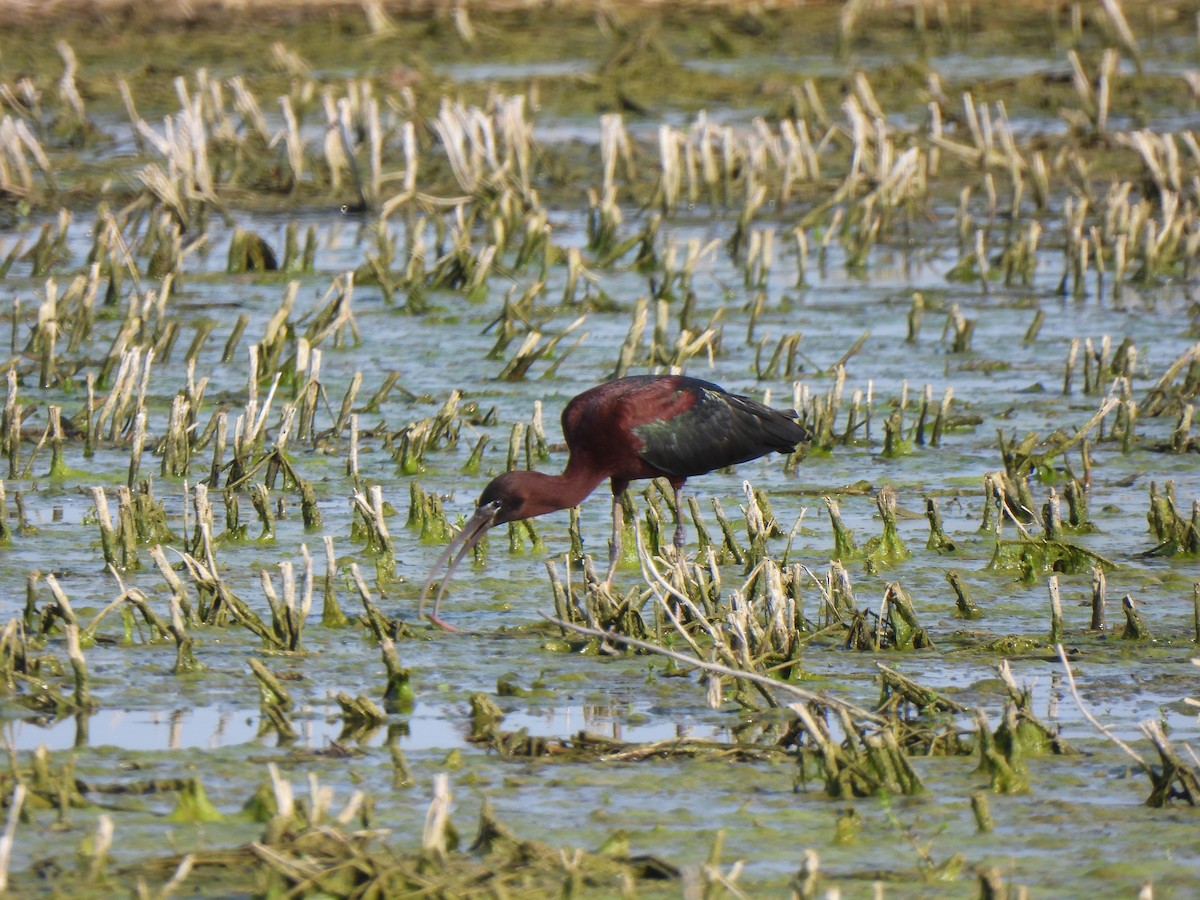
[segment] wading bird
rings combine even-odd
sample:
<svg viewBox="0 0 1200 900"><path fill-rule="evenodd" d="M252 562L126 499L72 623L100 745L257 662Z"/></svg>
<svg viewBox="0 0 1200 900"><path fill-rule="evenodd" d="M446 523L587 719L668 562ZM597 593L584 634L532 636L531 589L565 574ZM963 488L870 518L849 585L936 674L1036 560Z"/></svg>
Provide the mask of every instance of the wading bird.
<svg viewBox="0 0 1200 900"><path fill-rule="evenodd" d="M621 547L621 497L631 480L664 477L674 487L676 515L675 546L681 554L685 544L680 492L686 479L776 452L789 453L810 436L807 430L794 420L792 411L779 411L705 381L681 375L626 376L589 389L571 400L562 413L562 430L570 454L566 468L559 476L530 471L511 471L497 477L484 488L473 515L435 563L423 590L418 615L423 618L426 600L438 571L448 564L429 619L443 629L454 630L438 617L440 602L454 569L490 527L577 506L606 478L611 481L613 527L606 584L611 583Z"/></svg>

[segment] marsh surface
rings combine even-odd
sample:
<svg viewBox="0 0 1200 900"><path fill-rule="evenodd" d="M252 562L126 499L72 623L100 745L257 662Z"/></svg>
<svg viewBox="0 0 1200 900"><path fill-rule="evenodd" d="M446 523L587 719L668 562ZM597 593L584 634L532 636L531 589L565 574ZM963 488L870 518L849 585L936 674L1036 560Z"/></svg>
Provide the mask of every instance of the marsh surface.
<svg viewBox="0 0 1200 900"><path fill-rule="evenodd" d="M745 861L736 883L749 894L780 895L812 848L820 858L820 888L866 897L880 880L888 897L977 897L979 873L994 868L1038 896L1132 897L1148 881L1158 897L1189 897L1200 861L1191 806L1146 807L1151 781L1079 711L1050 638L1049 577L1060 579L1066 646L1084 703L1112 733L1158 764L1139 723L1158 720L1177 747L1196 740L1195 547L1150 533L1151 486L1172 485L1182 521L1200 496L1196 439L1179 425L1195 394L1197 194L1194 9L1182 3L1132 5L1141 72L1110 21L1022 8L1008 27L955 6L945 21L877 11L838 38L836 12L661 13L649 24L624 9L554 21L517 13L402 18L372 35L360 10L233 33L201 15L192 34L136 17L59 30L78 58L76 108L44 23L0 37L0 137L0 271L21 440L4 444L10 538L0 550L0 618L21 623L23 656L5 642L8 689L0 706L14 777L41 747L93 789L69 811L27 805L9 865L22 891L80 891L99 815L115 825L109 878L133 879L150 859L259 841L263 822L242 811L275 764L301 795L312 777L342 804L358 789L370 797L367 824L402 851L419 849L436 774L448 772L460 831L485 801L520 838L594 850L622 834L629 848L698 872L721 830L723 867ZM546 560L580 587L565 511L534 522L539 542L494 531L485 552L456 572L442 614L463 633L445 634L416 621L416 599L447 533L405 525L413 485L438 498L451 526L470 515L481 487L510 461L555 472L567 461L556 416L569 398L617 372L661 371L671 364L737 392L836 417L828 439L791 462L777 455L689 481L707 529L719 539L713 497L747 544L745 481L766 495L781 532L766 547L781 569L800 562L797 625L808 636L830 621L826 580L836 544L824 498L833 496L859 545L881 534L876 493L894 487L908 559L880 563L843 553L857 606L875 616L891 582L908 591L932 649L852 651L837 627L805 642L789 670L793 682L871 709L880 701L877 661L996 721L1009 698L994 668L1006 657L1037 714L1080 753L1028 756L1028 790L989 795L994 831L979 831L970 796L990 786L974 755L913 757L922 793L833 799L789 760L505 758L470 740L469 698L490 694L506 713L503 728L557 740L585 731L638 745L690 736L731 745L779 742L787 719L725 681L725 700L711 709L701 675L653 654L608 653L541 620L554 607ZM197 667L180 666L177 643L120 598L132 590L168 621L170 587L148 551L161 542L194 607L210 601L181 554L200 559L194 490L203 479L215 509L211 547L224 586L271 623L261 575L313 555L317 597L295 650L237 623L186 622ZM1035 554L998 566L998 541L1036 541L1045 531L1043 504L1076 477L1086 486L1086 519L1063 539L1107 569L1108 627L1089 629L1094 568ZM165 526L107 571L92 488L103 487L117 519L118 487L127 484L140 411L147 431L134 494L152 494ZM350 722L335 696L382 698L387 674L350 573L357 563L380 610L408 624L395 644L414 696L368 728ZM1010 450L1028 436L1045 461L1026 470L1035 507L981 530L995 497L984 476L1006 470L998 433ZM617 571L615 592L633 597L652 636L682 650L633 557ZM90 708L78 701L51 573L83 629ZM144 792L146 782L199 778L220 822L180 821L176 791ZM584 551L605 561L610 503L601 489L580 510ZM260 659L291 693L290 733L270 716L247 658ZM378 553L353 495L380 487L392 546ZM281 455L313 491L321 525L305 528L298 485L264 463L285 434ZM188 460L170 464L172 404L189 401ZM953 552L927 549L926 497L936 497ZM184 894L257 889L231 874L184 881ZM963 620L945 573L959 571L982 616ZM453 397L449 427L418 453L412 443ZM133 373L88 448L83 435L121 383L122 363ZM222 411L230 439L219 478L208 478ZM1130 595L1149 637L1125 640L1124 596ZM353 620L341 628L322 623L323 587ZM263 272L244 235L258 235L280 265ZM239 459L233 436L261 414L263 428ZM15 131L21 122L49 157L43 169ZM723 563L724 604L748 573ZM209 183L189 151L183 133L205 144ZM52 463L51 406L68 426ZM119 96L124 78L144 126L140 134ZM1108 414L1060 452L1054 451L1112 400ZM1069 50L1077 51L1088 87L1073 86ZM525 441L541 413L545 453ZM252 485L264 484L270 516L253 506ZM948 390L944 431L927 439ZM336 561L324 588L326 538Z"/></svg>

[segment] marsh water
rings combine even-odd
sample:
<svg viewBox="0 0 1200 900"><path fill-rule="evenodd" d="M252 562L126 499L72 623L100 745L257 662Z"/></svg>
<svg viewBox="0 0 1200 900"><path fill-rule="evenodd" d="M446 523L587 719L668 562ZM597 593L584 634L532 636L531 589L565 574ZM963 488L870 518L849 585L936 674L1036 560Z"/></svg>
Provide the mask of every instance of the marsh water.
<svg viewBox="0 0 1200 900"><path fill-rule="evenodd" d="M354 331L321 345L319 430L327 429L358 372L358 484L379 486L389 506L396 575L374 575L380 561L358 541L346 433L287 447L291 466L314 487L323 525L306 530L295 494L273 489L274 535L263 539L247 494L240 496L246 538L220 540L217 561L228 586L266 618L260 572L303 562L304 543L324 573L323 539L333 538L337 597L349 615L361 610L348 567L360 565L381 609L414 629L396 644L416 700L375 728L349 729L334 696L380 696L386 675L377 644L362 627L323 627L317 600L296 652L273 652L245 628L190 626L200 670L176 675L176 647L133 616L109 611L85 648L93 709L69 714L30 711L19 688L0 702L4 739L17 759L43 746L85 782L108 786L198 776L223 822L168 822L173 796L106 794L62 820L37 809L17 825L11 870L48 872L60 890L99 814L112 816L118 864L257 841L263 827L240 813L275 764L302 794L313 776L340 801L362 789L373 799L372 822L396 847L419 847L435 774L449 773L455 825L468 832L484 799L520 837L593 850L623 832L631 850L698 868L723 831L722 865L745 861L736 884L752 896L782 896L808 849L819 854L823 887L868 896L976 897L976 872L994 867L1033 896L1133 897L1147 883L1158 897L1193 897L1200 879L1196 810L1146 807L1150 781L1079 710L1051 642L1047 571L1030 578L991 567L996 535L980 529L989 501L983 478L1004 468L997 439L1081 429L1109 395L1141 398L1198 339L1190 269L1123 283L1094 273L1068 291L1063 189L1043 211L1047 235L1026 284L953 276L971 242L962 240L960 193L934 191L860 259L822 218L810 227L806 266L789 236L813 205L810 197L756 209L752 227L775 232L772 262L753 280L728 248L738 212L697 199L668 211L654 240L660 256L704 247L690 273L692 323L712 323L718 343L684 361L682 370L781 407L831 391L843 361L842 420L857 390L870 417L852 439L809 452L792 472L777 455L688 481L710 528L715 497L742 531L743 482L765 493L784 534L769 549L814 574L799 594L814 621L835 542L823 497L833 497L860 543L881 532L874 497L885 484L896 489L909 559L879 570L846 560L859 607L878 609L890 581L904 585L935 648L903 653L849 651L837 635L806 646L796 682L870 708L879 701L878 661L995 720L1007 697L995 666L1006 657L1036 712L1080 752L1027 758L1029 790L989 796L994 831L978 830L970 795L989 786L973 755L914 759L925 790L916 796L832 800L790 764L678 758L635 762L504 758L467 741L469 696L485 692L505 709L504 727L554 739L586 731L640 744L688 736L736 745L771 729L773 714L728 701L710 709L703 681L651 654L603 654L547 625L538 613L553 611L546 561L578 578L565 511L535 521L542 546L511 551L502 529L492 534L484 559L464 562L447 592L442 615L462 631L448 634L416 621L417 596L442 546L405 525L412 481L439 496L451 524L469 516L487 479L505 469L513 424L530 425L539 403L550 452L536 467L556 472L567 459L556 417L571 396L613 375L637 307L664 275L590 254L586 189L601 184L598 170L548 177L548 231L558 249L581 248L588 275L572 290L567 265L496 268L479 292L435 286L415 305L368 282L353 286ZM196 430L220 407L238 415L247 403L248 356L295 280L294 334L325 304L331 281L357 269L386 240L404 253L423 243L433 259L449 240L428 214L381 217L333 198L224 206L205 215L201 243L186 254L166 309L181 331L174 353L155 358L145 393L149 438L142 466L176 536L195 527L190 492L207 473L211 447L197 452L192 476L160 475L157 455L175 396L188 388L184 349L198 329L213 327L194 372L209 379ZM1096 527L1069 540L1108 561L1108 629L1090 631L1092 573L1062 573L1063 637L1084 704L1113 735L1155 758L1138 725L1158 720L1178 747L1196 741L1195 556L1147 554L1159 543L1147 528L1150 484L1171 483L1185 513L1200 493L1196 452L1168 453L1175 415L1138 419L1134 441L1116 438L1113 417L1089 434L1089 517ZM29 573L53 573L81 623L87 624L121 593L104 564L91 489L126 483L129 441L65 442L64 469L50 474L48 447L32 456L51 404L73 417L86 401L84 373L97 370L126 319L125 301L101 307L72 372L44 388L22 353L51 278L62 288L87 269L100 214L70 200L64 247L46 274L19 256L0 283L26 415L20 472L5 481L10 507L20 491L26 521L0 553L0 619L21 618L29 589L40 605L51 596ZM694 71L791 84L880 73L912 58L880 37L857 54L756 52L747 37L741 55L685 61ZM549 92L546 81L581 79L595 67L587 58L532 60L465 54L429 68L444 91ZM1179 88L1144 104L1119 93L1108 128L1185 132L1197 123L1181 72L1200 61L1185 36L1147 49L1147 71ZM919 63L949 83L1070 77L1062 47L989 50L967 40ZM503 305L544 278L529 327L563 341L517 381L498 378L521 338L492 356ZM280 253L289 225L316 236L311 271L228 273L234 229L254 232ZM455 390L479 412L459 419L457 440L429 450L415 473L402 470L387 437L437 412ZM534 142L549 159L601 144L600 118L551 103L528 112ZM937 446L913 442L885 456L884 420L902 405L907 434L927 385L936 403L952 388L951 420ZM1085 393L1080 367L1064 390L1071 341L1136 345L1127 386L1108 377ZM652 169L659 125L690 128L698 101L656 95L650 109L626 116L642 169ZM84 169L138 156L128 118L112 110L91 117L106 139L71 158ZM1012 134L1035 145L1067 130L1061 117L1022 85L1010 104ZM260 658L292 693L295 737L285 738L266 720L248 658ZM0 233L0 258L59 222L56 203L14 206ZM999 247L1027 211L989 212L983 178L966 175L973 226ZM610 500L602 488L580 510L585 552L606 559ZM145 548L121 576L166 616L167 586ZM657 211L651 188L635 185L619 198L622 236L637 234ZM746 131L760 110L740 100L703 103L708 121ZM1083 464L1077 444L1032 486L1038 504ZM955 553L928 550L927 497L937 497ZM925 106L883 100L896 133L920 132ZM760 371L780 339L798 332L795 372ZM945 573L960 571L983 617L960 619ZM51 628L38 654L61 660L61 674L41 676L70 693L64 638ZM1121 640L1123 596L1131 596L1151 638ZM627 559L615 576L619 593L646 589L638 562ZM655 302L630 372L659 371L648 352ZM266 423L268 444L294 391L282 383ZM975 321L968 347L954 348L954 313ZM668 340L678 334L682 296L667 302ZM242 314L246 336L225 361L226 337ZM477 472L463 469L483 434L490 437ZM412 780L397 785L394 747L403 751ZM394 372L397 385L374 406L365 404ZM859 822L850 837L837 825L851 807ZM269 96L260 97L273 128L283 127ZM736 588L745 573L730 564L724 580ZM914 293L925 311L913 334ZM323 81L366 74L334 70ZM1105 189L1101 161L1090 174Z"/></svg>

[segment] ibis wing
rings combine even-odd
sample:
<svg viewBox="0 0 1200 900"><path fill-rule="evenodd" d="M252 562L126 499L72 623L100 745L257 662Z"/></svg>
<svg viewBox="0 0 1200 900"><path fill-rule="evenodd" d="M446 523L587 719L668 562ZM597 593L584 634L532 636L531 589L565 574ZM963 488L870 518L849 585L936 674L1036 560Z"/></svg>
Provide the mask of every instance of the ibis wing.
<svg viewBox="0 0 1200 900"><path fill-rule="evenodd" d="M790 452L809 436L807 431L787 415L744 397L705 387L696 392L697 400L690 408L669 418L641 424L633 430L643 443L640 455L646 462L665 473L681 477L696 475L757 458L772 452Z"/></svg>

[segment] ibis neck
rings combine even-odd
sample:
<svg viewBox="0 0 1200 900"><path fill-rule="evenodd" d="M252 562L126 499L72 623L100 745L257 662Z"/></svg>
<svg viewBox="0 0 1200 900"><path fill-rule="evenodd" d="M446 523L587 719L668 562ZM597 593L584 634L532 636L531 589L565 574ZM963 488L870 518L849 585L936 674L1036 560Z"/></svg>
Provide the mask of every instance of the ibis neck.
<svg viewBox="0 0 1200 900"><path fill-rule="evenodd" d="M531 471L520 473L521 485L525 500L521 510L522 519L577 506L605 479L603 474L597 475L586 471L574 470L569 465L567 470L557 476Z"/></svg>

